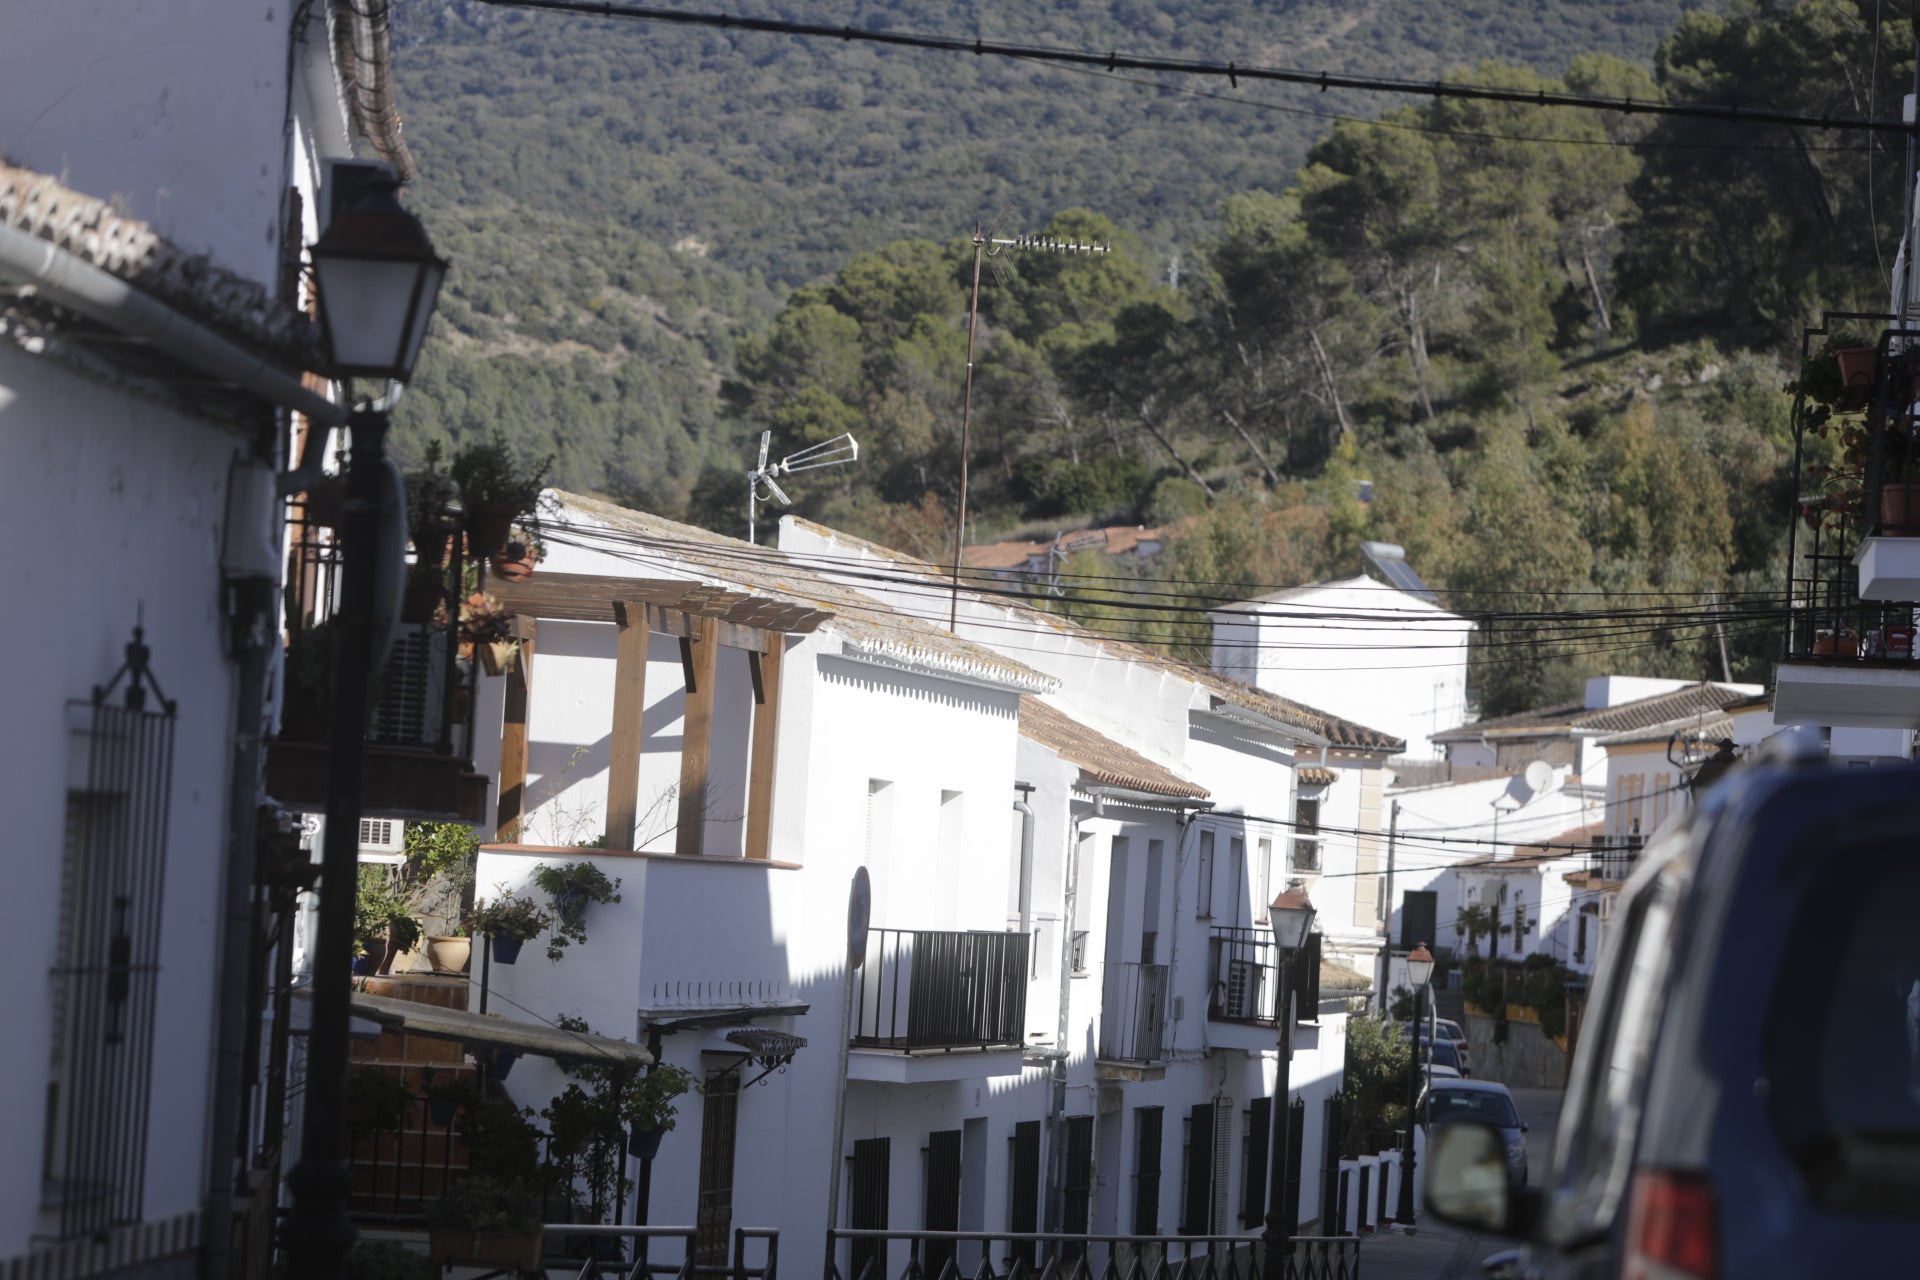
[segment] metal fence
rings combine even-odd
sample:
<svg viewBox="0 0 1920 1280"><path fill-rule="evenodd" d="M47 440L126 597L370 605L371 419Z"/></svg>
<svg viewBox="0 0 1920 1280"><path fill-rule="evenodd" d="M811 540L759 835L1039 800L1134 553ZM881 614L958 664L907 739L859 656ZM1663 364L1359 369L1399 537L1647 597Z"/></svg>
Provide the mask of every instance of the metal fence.
<svg viewBox="0 0 1920 1280"><path fill-rule="evenodd" d="M1359 1280L1360 1240L1354 1237L1296 1237L1269 1258L1257 1237L1218 1235L1161 1236L901 1231L841 1229L828 1232L823 1280ZM864 1259L857 1272L842 1254ZM942 1260L930 1265L930 1255Z"/></svg>
<svg viewBox="0 0 1920 1280"><path fill-rule="evenodd" d="M1110 962L1105 966L1098 1057L1115 1062L1154 1062L1164 1057L1169 983L1169 966Z"/></svg>
<svg viewBox="0 0 1920 1280"><path fill-rule="evenodd" d="M591 1255L575 1263L543 1259L542 1276L556 1279L571 1276L581 1280L595 1280L602 1277L635 1280L663 1277L672 1280L693 1280L697 1277L731 1277L735 1280L777 1280L779 1232L768 1228L737 1228L732 1231L731 1258L724 1264L699 1264L698 1228L681 1226L586 1226L552 1222L544 1227L546 1238L590 1247L573 1250Z"/></svg>
<svg viewBox="0 0 1920 1280"><path fill-rule="evenodd" d="M1021 933L1004 933L871 929L866 957L860 976L854 1043L859 1046L912 1052L974 1048L1016 1048L1024 1044L1029 936Z"/></svg>

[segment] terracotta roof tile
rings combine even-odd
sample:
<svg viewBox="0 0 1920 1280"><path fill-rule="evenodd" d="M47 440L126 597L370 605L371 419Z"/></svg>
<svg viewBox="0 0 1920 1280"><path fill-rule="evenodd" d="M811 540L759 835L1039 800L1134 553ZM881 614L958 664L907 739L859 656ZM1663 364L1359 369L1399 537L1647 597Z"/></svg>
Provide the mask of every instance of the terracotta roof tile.
<svg viewBox="0 0 1920 1280"><path fill-rule="evenodd" d="M1433 735L1434 742L1472 741L1482 736L1527 737L1560 734L1610 734L1640 729L1706 713L1719 713L1728 707L1752 701L1751 693L1703 681L1677 690L1602 708L1587 708L1581 703L1563 704L1481 721Z"/></svg>
<svg viewBox="0 0 1920 1280"><path fill-rule="evenodd" d="M1204 798L1210 794L1206 789L1186 780L1135 751L1075 721L1035 696L1027 695L1020 700L1020 735L1057 753L1063 759L1080 767L1084 775L1098 783L1177 797Z"/></svg>

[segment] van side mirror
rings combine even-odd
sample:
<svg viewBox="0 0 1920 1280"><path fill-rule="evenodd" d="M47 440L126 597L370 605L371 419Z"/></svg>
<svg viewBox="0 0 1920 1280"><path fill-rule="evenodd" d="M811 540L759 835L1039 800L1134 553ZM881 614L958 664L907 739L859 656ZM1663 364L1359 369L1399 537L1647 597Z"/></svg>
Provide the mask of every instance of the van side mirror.
<svg viewBox="0 0 1920 1280"><path fill-rule="evenodd" d="M1475 1230L1513 1237L1529 1235L1538 1212L1539 1195L1511 1184L1503 1138L1499 1129L1478 1122L1461 1120L1430 1130L1425 1198L1428 1210L1443 1221Z"/></svg>

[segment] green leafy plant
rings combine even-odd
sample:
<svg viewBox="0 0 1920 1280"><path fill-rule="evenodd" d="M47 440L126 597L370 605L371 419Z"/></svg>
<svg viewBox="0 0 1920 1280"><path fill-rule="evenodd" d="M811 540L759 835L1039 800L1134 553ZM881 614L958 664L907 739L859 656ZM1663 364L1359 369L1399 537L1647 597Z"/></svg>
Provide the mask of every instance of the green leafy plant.
<svg viewBox="0 0 1920 1280"><path fill-rule="evenodd" d="M362 1239L356 1242L344 1259L344 1274L347 1280L428 1280L436 1274L428 1258L399 1241Z"/></svg>
<svg viewBox="0 0 1920 1280"><path fill-rule="evenodd" d="M433 913L451 921L448 927L457 934L465 930L459 918L473 887L479 843L475 829L464 824L452 822L409 821L404 830L405 875L412 888L410 893L416 905L431 905Z"/></svg>
<svg viewBox="0 0 1920 1280"><path fill-rule="evenodd" d="M507 938L524 942L536 936L552 924L552 917L530 897L509 895L502 886L500 896L492 900L478 900L465 921L473 935L490 935L496 938Z"/></svg>
<svg viewBox="0 0 1920 1280"><path fill-rule="evenodd" d="M541 1131L532 1123L533 1110L516 1106L504 1096L481 1097L477 1093L462 1111L456 1131L467 1147L471 1175L503 1185L538 1189L546 1178L540 1158Z"/></svg>
<svg viewBox="0 0 1920 1280"><path fill-rule="evenodd" d="M459 486L452 475L440 467L442 451L439 441L432 441L426 447L423 467L405 474L408 531L422 561L438 564L444 553L445 542L452 531L448 516L451 506L460 496Z"/></svg>
<svg viewBox="0 0 1920 1280"><path fill-rule="evenodd" d="M355 914L355 938L363 947L384 935L394 953L411 951L418 943L422 933L421 926L415 917L411 897L383 864L363 864L359 867Z"/></svg>
<svg viewBox="0 0 1920 1280"><path fill-rule="evenodd" d="M620 1113L623 1123L634 1128L670 1131L675 1128L677 1113L676 1099L698 1088L694 1074L673 1064L659 1063L650 1071L640 1075L622 1099Z"/></svg>
<svg viewBox="0 0 1920 1280"><path fill-rule="evenodd" d="M551 455L531 468L523 467L504 435L497 433L488 439L467 445L456 452L449 473L467 507L495 507L508 509L517 517L534 517L547 472L553 461Z"/></svg>
<svg viewBox="0 0 1920 1280"><path fill-rule="evenodd" d="M540 1229L543 1217L541 1199L526 1183L470 1174L453 1183L442 1198L426 1210L429 1227L485 1232L529 1234Z"/></svg>
<svg viewBox="0 0 1920 1280"><path fill-rule="evenodd" d="M404 1080L394 1072L376 1067L359 1067L349 1074L346 1092L350 1115L354 1117L355 1127L375 1133L397 1132L403 1127L415 1099Z"/></svg>
<svg viewBox="0 0 1920 1280"><path fill-rule="evenodd" d="M1396 1146L1397 1132L1407 1124L1406 1096L1411 1060L1411 1046L1394 1024L1382 1020L1363 1008L1349 1014L1343 1087L1347 1100L1347 1113L1342 1128L1342 1154L1351 1157Z"/></svg>
<svg viewBox="0 0 1920 1280"><path fill-rule="evenodd" d="M552 868L545 863L535 865L532 875L533 882L552 897L554 908L554 928L547 950L549 960L558 961L569 944L585 942L587 937L584 924L587 903L619 903L622 897L617 891L621 883L619 879L610 879L595 865L589 862L575 862Z"/></svg>

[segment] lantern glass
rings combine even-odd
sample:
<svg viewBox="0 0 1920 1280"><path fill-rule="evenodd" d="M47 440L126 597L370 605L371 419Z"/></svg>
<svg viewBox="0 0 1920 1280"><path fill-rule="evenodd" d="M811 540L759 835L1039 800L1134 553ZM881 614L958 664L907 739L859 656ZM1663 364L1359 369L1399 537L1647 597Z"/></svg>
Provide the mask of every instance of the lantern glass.
<svg viewBox="0 0 1920 1280"><path fill-rule="evenodd" d="M1406 963L1408 978L1416 989L1425 987L1430 981L1435 965L1434 959L1422 944L1415 948L1408 956Z"/></svg>
<svg viewBox="0 0 1920 1280"><path fill-rule="evenodd" d="M1277 945L1283 948L1294 949L1304 946L1311 932L1312 923L1316 913L1312 905L1304 900L1304 895L1300 895L1301 901L1296 904L1288 904L1283 900L1290 895L1282 895L1282 899L1275 902L1271 908L1270 915Z"/></svg>

